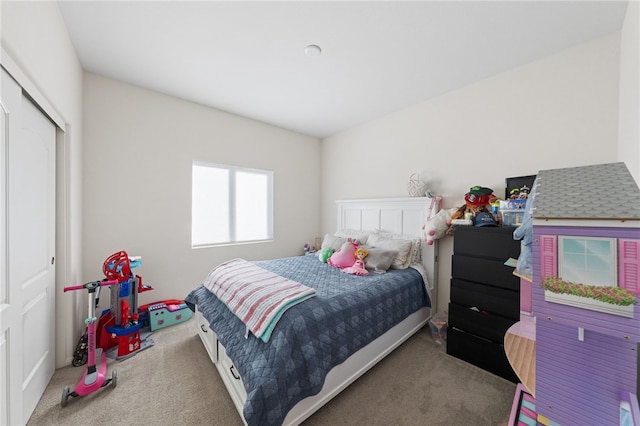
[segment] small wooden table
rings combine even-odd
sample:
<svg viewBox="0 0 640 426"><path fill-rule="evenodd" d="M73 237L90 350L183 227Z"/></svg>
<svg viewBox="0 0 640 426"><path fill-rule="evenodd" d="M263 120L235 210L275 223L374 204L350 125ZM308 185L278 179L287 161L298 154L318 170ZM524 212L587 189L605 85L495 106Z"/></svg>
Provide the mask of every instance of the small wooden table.
<svg viewBox="0 0 640 426"><path fill-rule="evenodd" d="M504 343L504 349L507 357L514 371L529 393L535 397L535 381L536 377L535 370L536 347L535 326L535 317L525 315L521 315L521 320L510 327L505 334Z"/></svg>

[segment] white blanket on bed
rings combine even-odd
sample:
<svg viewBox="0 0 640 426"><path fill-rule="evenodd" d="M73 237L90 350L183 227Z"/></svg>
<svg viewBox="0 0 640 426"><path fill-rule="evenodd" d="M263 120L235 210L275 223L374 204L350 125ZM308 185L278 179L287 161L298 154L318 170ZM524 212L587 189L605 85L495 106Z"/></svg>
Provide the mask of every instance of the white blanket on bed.
<svg viewBox="0 0 640 426"><path fill-rule="evenodd" d="M287 309L315 295L315 289L303 285L297 282L285 278L259 267L243 259L238 258L230 260L219 265L210 272L203 284L211 291L247 326L246 338L249 331L262 340L268 342L275 325Z"/></svg>

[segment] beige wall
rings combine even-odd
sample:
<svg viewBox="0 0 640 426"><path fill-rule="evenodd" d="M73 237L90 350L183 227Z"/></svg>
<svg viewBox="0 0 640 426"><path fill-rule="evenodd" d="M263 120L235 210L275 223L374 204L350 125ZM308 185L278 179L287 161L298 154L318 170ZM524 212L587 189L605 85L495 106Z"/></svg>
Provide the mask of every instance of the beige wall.
<svg viewBox="0 0 640 426"><path fill-rule="evenodd" d="M625 162L635 179L636 183L640 186L640 49L640 1L629 2L622 32L621 43L620 79L619 136L618 159Z"/></svg>
<svg viewBox="0 0 640 426"><path fill-rule="evenodd" d="M432 189L445 196L445 206L458 206L470 185L481 184L501 192L505 177L535 173L540 169L624 160L638 179L639 160L638 125L638 73L638 3L631 1L623 32L504 73L318 142L311 138L88 74L84 83L86 110L83 120L82 72L55 2L9 2L0 2L2 47L66 122L66 136L58 151L58 287L95 278L106 255L122 248L144 257L139 273L157 289L146 294L143 303L164 298L182 298L215 263L236 255L254 259L298 254L301 244L335 228L335 199L404 196L410 173L426 171L432 176ZM276 173L276 238L273 243L194 250L189 249L189 163L193 158L274 169ZM82 317L69 298L58 297L57 341L57 367L65 363L75 347ZM440 307L448 300L451 238L441 240ZM85 304L78 294L74 304Z"/></svg>
<svg viewBox="0 0 640 426"><path fill-rule="evenodd" d="M323 189L322 194L323 232L335 230L336 220L334 199L407 196L406 187L411 172L427 171L432 177L432 190L444 196L444 207L457 207L464 203L463 195L475 184L494 188L496 195L503 197L506 177L536 174L538 170L617 161L619 64L620 34L614 34L489 78L485 80L323 140ZM452 237L440 240L438 307L445 310L449 297L450 259L452 251Z"/></svg>
<svg viewBox="0 0 640 426"><path fill-rule="evenodd" d="M1 58L2 64L13 63L26 78L20 83L27 84L37 92L38 100L44 100L49 108L62 120L65 133L61 133L57 144L56 245L56 343L56 367L66 365L75 347L79 333L84 329L82 321L86 307L86 295L78 293L77 295L63 294L62 289L65 285L82 283L82 256L81 235L82 219L81 202L82 174L81 154L82 148L82 71L56 2L13 2L1 1L0 5L1 21L1 46L6 55Z"/></svg>
<svg viewBox="0 0 640 426"><path fill-rule="evenodd" d="M320 228L320 143L317 139L101 77L86 72L84 82L85 131L84 136L84 277L101 277L102 263L109 254L125 249L129 254L142 256L142 266L135 271L156 290L142 294L141 304L169 298L182 299L203 280L214 266L232 257L242 257L250 260L299 255L305 242L312 243ZM274 242L196 249L191 249L191 168L193 159L274 171L275 215Z"/></svg>

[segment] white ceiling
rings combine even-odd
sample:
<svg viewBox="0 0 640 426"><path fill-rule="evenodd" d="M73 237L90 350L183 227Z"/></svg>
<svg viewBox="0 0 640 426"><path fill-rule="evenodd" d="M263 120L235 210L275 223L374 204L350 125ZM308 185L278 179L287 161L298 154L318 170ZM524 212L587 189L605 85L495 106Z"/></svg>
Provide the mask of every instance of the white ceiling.
<svg viewBox="0 0 640 426"><path fill-rule="evenodd" d="M474 1L354 1L286 1L282 2L206 1L61 1L59 5L81 63L85 70L316 137L322 138L564 49L620 30L626 13L627 1ZM308 44L318 44L322 49L321 56L307 57L304 52Z"/></svg>

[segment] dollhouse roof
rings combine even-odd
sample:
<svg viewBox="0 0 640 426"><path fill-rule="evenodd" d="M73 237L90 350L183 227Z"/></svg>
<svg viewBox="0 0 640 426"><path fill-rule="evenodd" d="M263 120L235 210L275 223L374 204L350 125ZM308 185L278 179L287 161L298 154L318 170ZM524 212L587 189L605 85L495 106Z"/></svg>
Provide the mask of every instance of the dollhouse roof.
<svg viewBox="0 0 640 426"><path fill-rule="evenodd" d="M539 171L537 175L533 219L575 219L608 220L640 220L640 190L623 162Z"/></svg>

